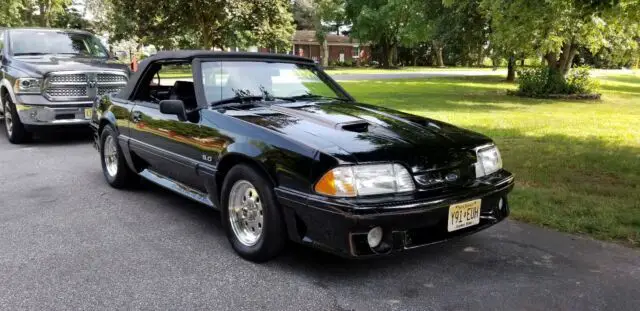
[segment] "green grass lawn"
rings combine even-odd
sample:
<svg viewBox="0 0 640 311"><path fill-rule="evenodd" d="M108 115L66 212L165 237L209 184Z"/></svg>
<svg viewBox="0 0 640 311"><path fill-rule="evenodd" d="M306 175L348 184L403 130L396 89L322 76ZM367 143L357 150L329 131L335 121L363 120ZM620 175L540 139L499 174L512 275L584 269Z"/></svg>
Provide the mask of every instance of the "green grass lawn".
<svg viewBox="0 0 640 311"><path fill-rule="evenodd" d="M344 87L360 101L397 109L411 113L445 121L486 134L494 139L502 152L505 168L515 173L517 180L516 188L510 198L513 218L567 232L587 234L599 239L619 241L634 246L640 246L640 75L609 75L600 77L603 99L599 101L565 101L522 98L506 95L505 91L516 86L502 82L503 78L498 76L341 82Z"/></svg>
<svg viewBox="0 0 640 311"><path fill-rule="evenodd" d="M397 69L388 69L364 67L344 68L327 69L326 72L331 75L356 74L379 74L400 73L423 72L439 72L462 71L483 71L490 75L494 73L493 68L487 67L480 68L476 67L451 67L443 68L420 66L411 66ZM507 69L505 68L497 68L500 69Z"/></svg>

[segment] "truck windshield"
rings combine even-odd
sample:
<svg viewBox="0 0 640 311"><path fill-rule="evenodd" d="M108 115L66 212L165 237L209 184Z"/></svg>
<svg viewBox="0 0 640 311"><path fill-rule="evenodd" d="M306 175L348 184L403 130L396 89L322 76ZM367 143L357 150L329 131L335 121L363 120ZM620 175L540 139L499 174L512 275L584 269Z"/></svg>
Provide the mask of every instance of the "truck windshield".
<svg viewBox="0 0 640 311"><path fill-rule="evenodd" d="M98 38L90 34L58 31L18 30L14 30L10 32L10 46L12 54L16 56L25 55L37 55L58 54L76 56L104 58L108 57L108 53Z"/></svg>
<svg viewBox="0 0 640 311"><path fill-rule="evenodd" d="M318 98L346 98L343 94L337 92L321 78L314 66L292 63L286 63L251 61L224 61L220 62L202 62L202 75L206 98L208 103L224 102L237 97L261 97L275 99L287 99L291 101Z"/></svg>

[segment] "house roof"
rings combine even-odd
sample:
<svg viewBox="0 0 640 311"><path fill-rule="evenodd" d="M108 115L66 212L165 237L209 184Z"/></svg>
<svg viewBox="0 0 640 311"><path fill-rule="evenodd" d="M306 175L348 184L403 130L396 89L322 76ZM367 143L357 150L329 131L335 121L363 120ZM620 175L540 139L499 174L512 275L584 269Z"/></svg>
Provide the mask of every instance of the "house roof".
<svg viewBox="0 0 640 311"><path fill-rule="evenodd" d="M316 32L312 30L297 30L294 35L293 40L295 44L304 44L319 45L316 38ZM352 46L361 45L359 41L356 39L348 36L338 35L334 33L327 33L326 37L328 45L345 45Z"/></svg>

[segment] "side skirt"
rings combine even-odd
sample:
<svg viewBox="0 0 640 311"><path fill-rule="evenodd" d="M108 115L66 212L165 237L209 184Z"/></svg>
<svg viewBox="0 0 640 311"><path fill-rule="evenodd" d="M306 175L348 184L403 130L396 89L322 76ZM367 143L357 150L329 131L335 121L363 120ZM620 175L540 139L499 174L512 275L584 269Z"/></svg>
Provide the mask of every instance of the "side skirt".
<svg viewBox="0 0 640 311"><path fill-rule="evenodd" d="M211 208L218 209L209 198L207 194L201 192L190 187L173 180L148 169L146 169L139 173L140 176L160 186L170 190L195 201L205 205Z"/></svg>

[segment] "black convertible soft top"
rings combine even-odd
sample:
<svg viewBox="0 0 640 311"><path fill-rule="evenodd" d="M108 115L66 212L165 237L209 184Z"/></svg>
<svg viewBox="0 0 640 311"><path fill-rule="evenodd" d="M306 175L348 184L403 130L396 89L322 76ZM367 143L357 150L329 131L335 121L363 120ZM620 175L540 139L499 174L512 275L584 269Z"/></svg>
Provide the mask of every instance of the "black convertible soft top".
<svg viewBox="0 0 640 311"><path fill-rule="evenodd" d="M170 61L191 61L196 58L211 59L234 59L267 60L295 62L314 64L313 60L299 56L283 54L248 52L225 52L202 50L177 50L175 51L161 51L147 58L140 62L137 72L133 73L129 80L127 86L118 93L117 97L122 98L129 98L134 90L138 80L142 74L150 64L157 62Z"/></svg>

